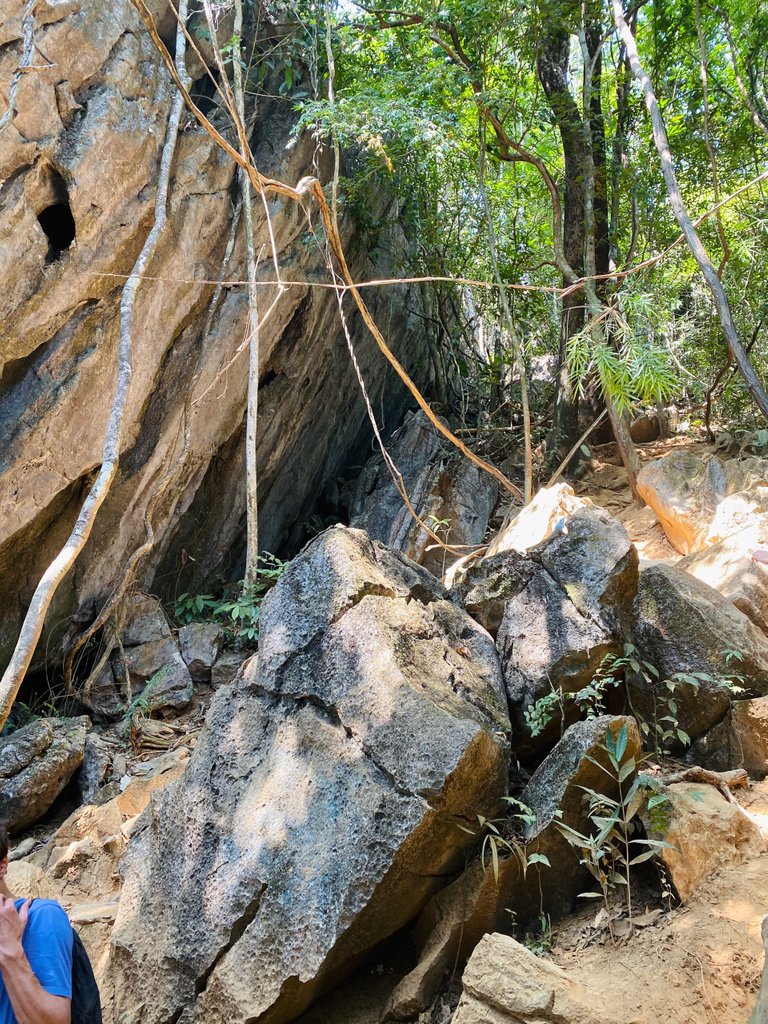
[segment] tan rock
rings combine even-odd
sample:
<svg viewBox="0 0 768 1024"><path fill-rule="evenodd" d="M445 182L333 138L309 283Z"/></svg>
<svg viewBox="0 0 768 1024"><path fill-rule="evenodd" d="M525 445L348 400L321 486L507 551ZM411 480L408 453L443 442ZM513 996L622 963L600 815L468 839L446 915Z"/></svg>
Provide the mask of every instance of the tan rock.
<svg viewBox="0 0 768 1024"><path fill-rule="evenodd" d="M716 542L680 560L677 565L727 598L759 628L768 635L768 566L752 561L752 552L763 545L757 538L751 541L743 532Z"/></svg>
<svg viewBox="0 0 768 1024"><path fill-rule="evenodd" d="M661 839L670 844L670 848L662 849L659 855L682 901L686 902L708 875L719 868L736 864L766 850L766 841L758 826L738 804L730 803L714 786L692 783L676 783L666 788L670 808L659 813L666 819L654 830L646 814L646 827L653 838Z"/></svg>
<svg viewBox="0 0 768 1024"><path fill-rule="evenodd" d="M571 486L565 483L559 483L550 487L541 489L530 503L510 520L489 543L485 556L487 558L502 552L513 550L523 553L536 546L549 537L560 523L564 522L582 508L590 507L593 503L587 498L577 496Z"/></svg>
<svg viewBox="0 0 768 1024"><path fill-rule="evenodd" d="M453 1024L588 1024L609 1024L594 1008L595 999L575 978L556 965L536 956L515 940L505 935L494 934L485 936L472 956L462 977L463 993L453 1020Z"/></svg>
<svg viewBox="0 0 768 1024"><path fill-rule="evenodd" d="M6 877L6 882L11 892L18 898L22 897L61 900L61 895L60 889L55 880L39 867L32 863L23 860L10 863Z"/></svg>
<svg viewBox="0 0 768 1024"><path fill-rule="evenodd" d="M677 551L685 555L702 547L718 505L727 494L727 482L722 460L709 453L701 454L688 450L672 451L663 458L653 460L642 467L636 478L639 494L655 512L670 542Z"/></svg>

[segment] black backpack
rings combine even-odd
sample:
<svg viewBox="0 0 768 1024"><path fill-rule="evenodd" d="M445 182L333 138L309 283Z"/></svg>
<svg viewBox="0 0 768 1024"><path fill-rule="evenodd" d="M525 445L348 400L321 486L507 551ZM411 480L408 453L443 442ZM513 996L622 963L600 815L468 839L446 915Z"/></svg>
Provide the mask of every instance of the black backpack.
<svg viewBox="0 0 768 1024"><path fill-rule="evenodd" d="M71 1010L71 1024L102 1024L102 1014L99 990L88 954L77 931L72 927L73 942L72 953L72 987Z"/></svg>
<svg viewBox="0 0 768 1024"><path fill-rule="evenodd" d="M102 1014L99 991L91 964L88 955L77 931L73 927L72 977L71 1024L102 1024Z"/></svg>

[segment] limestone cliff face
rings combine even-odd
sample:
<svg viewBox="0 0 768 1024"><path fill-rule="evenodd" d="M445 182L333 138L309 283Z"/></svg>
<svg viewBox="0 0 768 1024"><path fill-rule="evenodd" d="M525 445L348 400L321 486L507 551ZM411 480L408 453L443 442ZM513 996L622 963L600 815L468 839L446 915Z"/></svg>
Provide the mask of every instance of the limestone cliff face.
<svg viewBox="0 0 768 1024"><path fill-rule="evenodd" d="M121 288L150 228L159 162L173 88L170 77L129 0L39 0L34 14L37 70L23 75L15 120L0 135L0 576L0 662L5 660L33 586L70 527L99 459L114 388ZM244 425L247 353L237 354L246 334L245 288L227 285L214 311L210 304L218 279L244 280L242 231L238 229L231 260L223 266L236 197L233 164L189 117L178 140L171 181L168 224L139 291L134 317L134 359L120 470L88 545L59 592L48 623L60 622L77 612L85 619L120 574L127 557L145 538L145 507L169 468L176 476L155 513L156 545L140 571L140 582L169 593L192 589L214 575L236 575L244 521ZM367 440L367 422L339 323L336 300L329 290L300 285L287 289L261 333L260 496L263 546L270 550L300 530L320 489ZM293 183L314 170L311 139L286 150L294 115L290 100L264 98L257 111L252 146L261 170ZM322 247L304 211L294 204L272 199L269 208L284 278L325 281ZM401 415L406 397L355 316L350 317L360 362L377 408L391 426ZM372 307L398 355L416 375L422 344L403 311L417 301L399 289L384 289ZM6 109L8 82L20 59L23 0L0 0L0 112ZM378 238L378 265L368 259L365 242L348 221L343 227L354 274L388 273L402 239L395 226ZM266 279L271 276L266 219L257 201L256 241ZM190 459L180 459L185 421L189 423ZM260 306L265 310L277 293L264 287ZM153 0L158 17L167 5ZM60 640L48 637L50 655Z"/></svg>

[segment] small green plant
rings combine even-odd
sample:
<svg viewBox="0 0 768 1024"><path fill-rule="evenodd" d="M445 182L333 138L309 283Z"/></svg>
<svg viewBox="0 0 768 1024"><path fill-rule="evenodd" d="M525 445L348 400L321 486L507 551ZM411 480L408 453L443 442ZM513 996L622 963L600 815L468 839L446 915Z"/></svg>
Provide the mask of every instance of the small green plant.
<svg viewBox="0 0 768 1024"><path fill-rule="evenodd" d="M176 620L184 624L199 621L216 621L226 629L227 637L230 642L244 642L252 644L258 642L258 635L261 604L266 594L274 585L285 570L287 563L270 554L261 555L256 581L247 587L241 580L236 598L217 598L211 595L183 593L176 599L174 613Z"/></svg>
<svg viewBox="0 0 768 1024"><path fill-rule="evenodd" d="M587 686L574 693L566 693L560 688L542 697L524 711L524 716L533 737L540 734L552 720L557 710L564 716L566 703L575 704L582 716L588 719L604 714L606 696L609 689L624 686L628 705L638 724L645 742L650 743L656 756L663 757L676 742L687 748L691 741L686 731L680 727L676 694L679 687L686 685L697 691L703 684L715 685L735 694L743 691L743 678L735 673L721 679L702 672L676 672L668 679L662 681L658 670L653 664L643 659L633 644L625 643L622 655L606 654L594 677ZM627 681L631 675L642 680L648 693L653 694L653 711L650 719L638 714L632 706ZM742 657L740 652L732 650L722 652L730 671Z"/></svg>
<svg viewBox="0 0 768 1024"><path fill-rule="evenodd" d="M495 879L498 883L500 857L507 854L514 856L517 860L524 876L528 867L536 863L549 868L550 862L545 855L537 853L527 854L522 833L524 827L535 822L535 816L529 807L515 798L507 796L503 798L515 811L505 818L491 820L477 814L477 820L480 828L479 832L464 826L459 826L462 830L473 836L482 836L481 859L483 870L487 870L489 860Z"/></svg>
<svg viewBox="0 0 768 1024"><path fill-rule="evenodd" d="M647 794L647 782L644 776L637 774L638 763L633 756L627 757L628 729L624 723L614 736L609 730L604 744L600 746L608 759L608 768L595 758L588 756L588 760L607 775L618 791L617 799L588 787L582 787L589 800L588 817L595 830L586 835L562 822L557 825L565 839L581 853L580 861L598 883L600 892L586 892L578 895L585 898L602 898L612 936L609 896L618 885L626 886L627 914L631 925L632 917L632 897L631 868L654 857L659 850L670 845L663 841L633 837L633 821L643 804L654 799L654 809L657 813L665 797L660 793Z"/></svg>

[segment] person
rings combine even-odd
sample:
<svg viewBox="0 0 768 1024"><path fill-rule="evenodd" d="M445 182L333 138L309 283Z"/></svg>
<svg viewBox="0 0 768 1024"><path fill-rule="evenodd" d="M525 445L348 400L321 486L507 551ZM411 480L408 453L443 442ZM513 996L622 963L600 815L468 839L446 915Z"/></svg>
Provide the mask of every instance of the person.
<svg viewBox="0 0 768 1024"><path fill-rule="evenodd" d="M72 968L73 932L65 911L57 902L46 899L15 899L6 884L9 844L7 829L0 823L0 1024L71 1024Z"/></svg>

